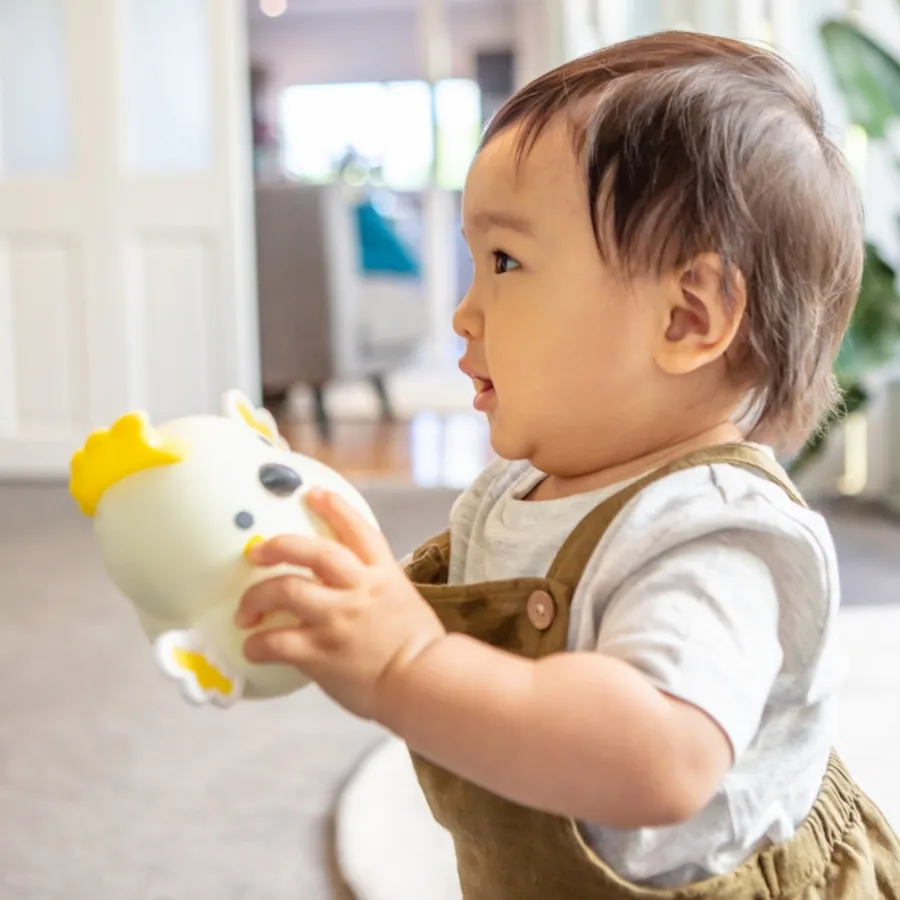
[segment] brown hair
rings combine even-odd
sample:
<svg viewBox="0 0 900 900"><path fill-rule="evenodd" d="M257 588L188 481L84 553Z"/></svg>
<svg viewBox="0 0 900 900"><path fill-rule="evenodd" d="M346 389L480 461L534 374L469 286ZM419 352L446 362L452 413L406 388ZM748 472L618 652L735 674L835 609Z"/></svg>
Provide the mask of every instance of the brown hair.
<svg viewBox="0 0 900 900"><path fill-rule="evenodd" d="M737 269L744 278L748 297L740 344L742 376L752 379L748 408L756 417L750 436L789 450L798 447L839 399L831 369L859 292L863 260L863 215L856 185L839 151L826 135L823 115L814 92L777 54L745 43L708 35L679 31L653 34L610 46L568 63L536 79L508 100L488 125L481 146L512 125L518 127L519 154L526 153L546 125L565 113L573 130L575 147L586 168L587 197L600 253L604 252L601 233L611 233L618 259L632 268L678 266L702 252L716 252L724 263L726 293Z"/></svg>

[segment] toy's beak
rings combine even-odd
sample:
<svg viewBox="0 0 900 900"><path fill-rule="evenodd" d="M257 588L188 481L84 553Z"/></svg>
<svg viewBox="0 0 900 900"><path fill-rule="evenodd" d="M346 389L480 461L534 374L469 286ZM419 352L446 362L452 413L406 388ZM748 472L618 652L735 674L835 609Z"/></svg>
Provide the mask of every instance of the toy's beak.
<svg viewBox="0 0 900 900"><path fill-rule="evenodd" d="M252 549L265 541L260 535L254 535L245 544L243 552L244 557L247 557Z"/></svg>

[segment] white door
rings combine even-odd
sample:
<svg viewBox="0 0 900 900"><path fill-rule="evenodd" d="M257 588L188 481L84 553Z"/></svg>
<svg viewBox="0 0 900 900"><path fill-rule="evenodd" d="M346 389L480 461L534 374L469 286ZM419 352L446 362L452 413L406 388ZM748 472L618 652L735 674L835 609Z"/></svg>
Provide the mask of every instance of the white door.
<svg viewBox="0 0 900 900"><path fill-rule="evenodd" d="M145 409L155 421L215 409L220 392L231 386L258 395L258 374L244 0L0 0L0 477L64 477L70 456L91 429L107 425L127 410Z"/></svg>

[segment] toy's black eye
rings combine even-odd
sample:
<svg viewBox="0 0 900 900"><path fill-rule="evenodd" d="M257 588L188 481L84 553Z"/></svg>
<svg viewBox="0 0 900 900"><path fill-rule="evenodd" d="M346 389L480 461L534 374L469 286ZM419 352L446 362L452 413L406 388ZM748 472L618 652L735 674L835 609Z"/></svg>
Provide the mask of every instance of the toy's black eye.
<svg viewBox="0 0 900 900"><path fill-rule="evenodd" d="M302 485L302 480L299 473L287 466L279 464L266 464L261 467L258 474L261 485L270 493L279 497L288 497L295 493Z"/></svg>
<svg viewBox="0 0 900 900"><path fill-rule="evenodd" d="M242 511L237 514L235 518L235 523L237 527L243 530L247 530L253 527L255 521L253 516L250 512Z"/></svg>

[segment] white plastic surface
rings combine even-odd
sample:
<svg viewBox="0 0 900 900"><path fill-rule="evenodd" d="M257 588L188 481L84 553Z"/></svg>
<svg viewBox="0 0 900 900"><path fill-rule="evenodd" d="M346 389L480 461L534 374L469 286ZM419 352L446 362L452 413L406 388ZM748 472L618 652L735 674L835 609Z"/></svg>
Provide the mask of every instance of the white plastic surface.
<svg viewBox="0 0 900 900"><path fill-rule="evenodd" d="M406 745L395 738L390 738L372 752L347 784L339 802L336 819L336 855L341 875L357 900L461 900L453 843L448 833L436 823L419 788Z"/></svg>

